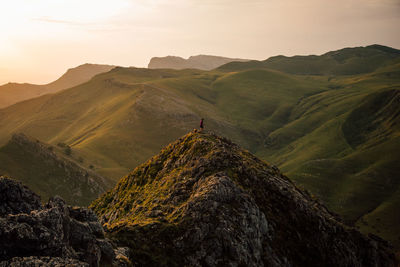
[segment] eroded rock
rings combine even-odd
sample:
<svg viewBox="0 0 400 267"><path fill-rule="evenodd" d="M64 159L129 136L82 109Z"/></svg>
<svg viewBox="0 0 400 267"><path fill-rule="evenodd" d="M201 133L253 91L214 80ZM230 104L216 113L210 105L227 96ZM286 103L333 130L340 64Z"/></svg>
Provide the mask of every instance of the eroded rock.
<svg viewBox="0 0 400 267"><path fill-rule="evenodd" d="M29 188L14 180L8 179L0 176L0 216L3 216L9 214L29 213L34 210L40 210L42 207L39 196L32 192Z"/></svg>
<svg viewBox="0 0 400 267"><path fill-rule="evenodd" d="M63 266L67 265L74 266L111 266L116 257L112 243L104 237L104 232L102 227L93 211L85 208L72 207L65 204L64 200L59 197L52 197L47 204L42 207L39 197L17 181L0 176L0 190L8 190L14 194L1 194L2 201L1 205L3 213L0 217L0 266Z"/></svg>
<svg viewBox="0 0 400 267"><path fill-rule="evenodd" d="M212 134L192 132L166 147L157 155L125 177L110 191L94 202L91 206L102 220L106 229L106 235L121 246L131 247L131 260L139 266L359 266L395 266L395 258L390 246L385 242L365 236L356 230L344 224L320 202L298 188L274 166L268 164L224 138Z"/></svg>

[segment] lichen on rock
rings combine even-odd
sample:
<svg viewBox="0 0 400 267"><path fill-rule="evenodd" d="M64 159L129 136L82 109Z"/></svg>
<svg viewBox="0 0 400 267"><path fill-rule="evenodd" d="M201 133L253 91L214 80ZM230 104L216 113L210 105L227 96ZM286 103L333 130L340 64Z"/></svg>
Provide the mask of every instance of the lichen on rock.
<svg viewBox="0 0 400 267"><path fill-rule="evenodd" d="M134 263L144 266L325 266L394 266L394 256L389 245L383 241L366 237L357 231L343 224L338 216L330 212L325 206L297 187L275 167L261 160L225 138L203 132L191 132L165 148L157 155L138 167L120 181L114 188L92 203L91 207L100 218L106 229L106 235L118 244L131 248Z"/></svg>

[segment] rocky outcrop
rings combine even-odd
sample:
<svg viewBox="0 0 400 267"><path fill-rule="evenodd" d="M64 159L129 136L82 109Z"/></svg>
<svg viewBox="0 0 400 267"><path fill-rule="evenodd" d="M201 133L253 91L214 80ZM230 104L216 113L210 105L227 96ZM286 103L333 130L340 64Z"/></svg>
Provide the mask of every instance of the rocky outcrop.
<svg viewBox="0 0 400 267"><path fill-rule="evenodd" d="M275 167L266 163L224 138L211 134L192 132L162 150L160 154L154 157L121 180L116 187L94 202L91 206L102 220L108 236L115 242L131 248L134 262L140 266L346 266L394 266L395 262L391 247L384 241L377 238L366 237L356 230L345 225L322 204L307 193L299 189Z"/></svg>
<svg viewBox="0 0 400 267"><path fill-rule="evenodd" d="M4 216L10 214L29 213L34 210L42 210L42 205L40 201L40 197L19 182L17 182L14 180L4 178L0 178L0 216Z"/></svg>
<svg viewBox="0 0 400 267"><path fill-rule="evenodd" d="M61 198L57 197L51 198L47 204L43 206L40 202L40 198L19 182L5 177L0 177L0 192L10 192L10 194L1 194L2 201L0 205L1 212L0 221L0 266L62 266L66 265L73 266L101 266L114 264L118 266L114 248L111 242L104 237L104 231L95 214L90 209L67 206Z"/></svg>
<svg viewBox="0 0 400 267"><path fill-rule="evenodd" d="M29 257L15 257L10 260L0 262L0 267L31 267L44 266L53 267L68 266L72 266L89 267L89 264L75 259L68 258L52 257L45 256L43 257L31 256Z"/></svg>
<svg viewBox="0 0 400 267"><path fill-rule="evenodd" d="M148 68L153 69L190 69L211 70L230 62L244 62L249 60L244 59L230 58L216 56L206 55L198 55L196 56L192 56L187 59L182 58L174 56L158 57L153 57L148 64Z"/></svg>

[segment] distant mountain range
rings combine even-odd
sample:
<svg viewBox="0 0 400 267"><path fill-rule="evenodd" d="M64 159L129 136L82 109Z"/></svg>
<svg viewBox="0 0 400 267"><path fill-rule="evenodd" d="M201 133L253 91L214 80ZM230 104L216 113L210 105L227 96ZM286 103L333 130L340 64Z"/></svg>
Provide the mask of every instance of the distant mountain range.
<svg viewBox="0 0 400 267"><path fill-rule="evenodd" d="M148 64L148 68L153 69L192 69L207 70L211 70L221 66L227 63L235 61L236 62L243 62L250 61L246 59L229 58L217 56L205 55L198 55L196 56L192 56L187 59L175 56L157 57L153 57Z"/></svg>
<svg viewBox="0 0 400 267"><path fill-rule="evenodd" d="M77 67L70 69L63 75L55 81L48 84L43 85L39 85L24 83L25 84L15 83L11 83L5 84L0 86L0 108L3 108L21 101L42 95L50 93L54 93L59 91L65 89L78 85L89 80L94 76L100 73L106 72L110 70L115 66L106 65L90 64L84 64Z"/></svg>
<svg viewBox="0 0 400 267"><path fill-rule="evenodd" d="M102 176L111 178L115 181L159 151L162 147L198 126L200 118L205 118L205 127L230 138L261 158L279 166L287 176L325 202L329 208L343 216L348 223L355 225L366 233L374 233L399 245L400 229L398 207L400 203L400 159L398 155L400 148L400 116L398 99L400 94L400 50L377 45L343 49L318 56L274 57L265 61L231 62L211 71L192 69L177 70L165 69L116 68L96 76L86 83L55 93L24 101L0 110L0 146L6 145L14 132L21 132L54 146L64 142L83 159L83 167L91 167ZM24 168L24 162L20 161L14 168Z"/></svg>
<svg viewBox="0 0 400 267"><path fill-rule="evenodd" d="M366 47L345 48L340 50L328 52L320 56L313 55L307 56L292 56L294 57L279 56L271 57L264 61L231 62L220 67L219 70L228 71L237 71L255 68L268 68L292 74L305 75L353 75L371 72L381 67L391 64L399 59L400 55L400 50L380 45L371 45Z"/></svg>

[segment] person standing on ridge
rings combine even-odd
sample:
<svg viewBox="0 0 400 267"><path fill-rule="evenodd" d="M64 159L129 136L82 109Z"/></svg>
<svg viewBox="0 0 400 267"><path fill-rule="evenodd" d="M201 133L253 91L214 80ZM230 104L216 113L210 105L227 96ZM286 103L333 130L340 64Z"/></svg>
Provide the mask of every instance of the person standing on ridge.
<svg viewBox="0 0 400 267"><path fill-rule="evenodd" d="M200 126L200 131L203 131L204 127L204 121L203 123L204 119L202 118L201 117Z"/></svg>

